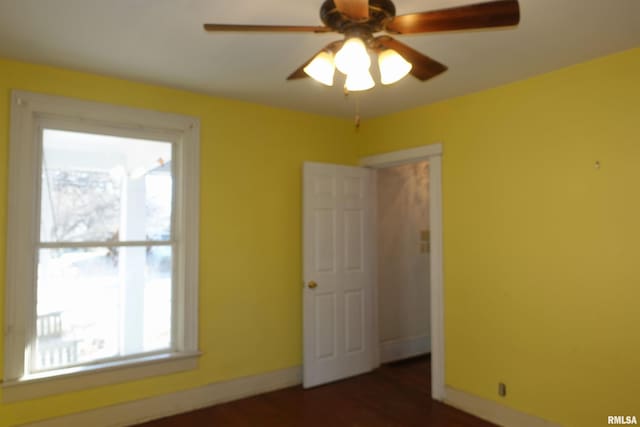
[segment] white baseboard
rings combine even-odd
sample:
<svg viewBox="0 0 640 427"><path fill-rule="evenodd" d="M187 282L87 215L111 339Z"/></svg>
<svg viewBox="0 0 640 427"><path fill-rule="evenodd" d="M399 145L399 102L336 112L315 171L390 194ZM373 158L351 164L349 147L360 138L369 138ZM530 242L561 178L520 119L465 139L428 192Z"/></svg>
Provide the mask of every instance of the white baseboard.
<svg viewBox="0 0 640 427"><path fill-rule="evenodd" d="M429 353L431 350L430 336L419 336L417 337L413 337L380 342L380 359L381 363L387 363Z"/></svg>
<svg viewBox="0 0 640 427"><path fill-rule="evenodd" d="M120 427L165 417L284 388L300 384L302 377L301 367L293 367L277 371L211 384L201 387L159 396L96 409L22 425L22 427ZM505 427L560 427L559 425L515 410L499 404L450 387L446 387L445 403L481 418ZM424 340L422 347L406 344L404 348L413 349L417 348L424 349ZM393 348L403 349L402 345L398 344ZM402 354L398 349L395 354ZM404 354L411 354L408 349Z"/></svg>
<svg viewBox="0 0 640 427"><path fill-rule="evenodd" d="M534 416L523 413L511 408L501 405L497 403L447 386L445 389L445 403L483 419L504 427L560 427L560 425L542 419Z"/></svg>
<svg viewBox="0 0 640 427"><path fill-rule="evenodd" d="M302 377L302 368L298 366L268 373L210 384L202 387L101 408L23 425L23 427L120 427L165 417L247 397L300 384Z"/></svg>

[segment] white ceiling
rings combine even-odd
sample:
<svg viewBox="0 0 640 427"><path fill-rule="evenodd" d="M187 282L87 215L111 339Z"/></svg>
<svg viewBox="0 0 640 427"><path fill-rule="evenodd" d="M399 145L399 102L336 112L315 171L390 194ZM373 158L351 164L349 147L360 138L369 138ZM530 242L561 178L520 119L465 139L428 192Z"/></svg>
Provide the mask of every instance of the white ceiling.
<svg viewBox="0 0 640 427"><path fill-rule="evenodd" d="M403 36L397 38L449 67L447 72L426 83L409 77L390 87L378 86L370 92L345 98L339 83L329 89L308 79L287 82L285 78L328 42L341 38L338 34L205 33L202 23L321 25L318 13L322 1L273 0L269 1L241 0L0 0L0 56L53 65L175 87L219 96L309 112L348 117L353 116L357 97L363 117L378 116L499 85L640 45L640 0L520 0L521 22L517 28L509 29ZM397 15L475 3L478 0L396 0Z"/></svg>

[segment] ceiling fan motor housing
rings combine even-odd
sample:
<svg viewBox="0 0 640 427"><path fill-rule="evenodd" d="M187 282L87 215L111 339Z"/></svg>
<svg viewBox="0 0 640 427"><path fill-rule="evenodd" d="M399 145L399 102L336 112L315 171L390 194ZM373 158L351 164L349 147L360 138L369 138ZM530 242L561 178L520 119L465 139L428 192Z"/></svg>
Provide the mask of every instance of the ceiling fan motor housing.
<svg viewBox="0 0 640 427"><path fill-rule="evenodd" d="M363 30L373 33L384 30L385 25L395 17L396 12L394 4L389 0L369 0L369 15L368 19L359 21L351 19L338 11L333 0L326 0L321 7L320 12L320 16L323 23L337 32L342 33L346 33L356 29Z"/></svg>

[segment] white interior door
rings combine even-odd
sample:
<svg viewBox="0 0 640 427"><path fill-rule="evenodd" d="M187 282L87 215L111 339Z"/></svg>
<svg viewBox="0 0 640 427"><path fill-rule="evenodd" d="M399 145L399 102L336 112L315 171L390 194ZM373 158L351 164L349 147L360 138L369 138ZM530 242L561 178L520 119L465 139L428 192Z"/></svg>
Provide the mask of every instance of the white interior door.
<svg viewBox="0 0 640 427"><path fill-rule="evenodd" d="M303 179L303 265L304 369L303 386L307 388L370 371L374 366L374 327L373 304L375 256L374 222L375 192L375 172L369 169L328 164L304 163Z"/></svg>

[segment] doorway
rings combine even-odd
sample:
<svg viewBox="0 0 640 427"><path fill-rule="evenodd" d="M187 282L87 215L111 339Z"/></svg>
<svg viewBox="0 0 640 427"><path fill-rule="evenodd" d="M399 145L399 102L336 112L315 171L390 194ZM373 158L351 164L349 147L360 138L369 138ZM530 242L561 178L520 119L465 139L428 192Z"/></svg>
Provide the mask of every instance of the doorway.
<svg viewBox="0 0 640 427"><path fill-rule="evenodd" d="M429 319L431 362L431 397L436 400L445 400L445 370L444 359L445 355L444 340L444 309L443 284L442 230L442 144L434 144L420 147L372 156L361 159L361 166L377 169L383 169L395 166L413 164L424 161L428 161L428 195L429 199L428 210L428 249L430 265L429 272ZM376 322L374 326L374 336L380 337L380 325ZM375 297L374 308L378 307L380 296L376 293ZM382 360L382 354L378 354L378 363Z"/></svg>
<svg viewBox="0 0 640 427"><path fill-rule="evenodd" d="M380 362L384 364L427 354L431 350L430 333L430 313L429 210L428 161L423 161L384 168L377 170L377 219L376 224L377 246L377 283Z"/></svg>
<svg viewBox="0 0 640 427"><path fill-rule="evenodd" d="M442 281L441 144L422 147L364 158L360 167L318 163L304 163L303 171L303 386L308 388L367 372L380 365L378 310L376 238L375 240L376 209L375 205L376 169L428 161L428 192L429 196L428 233L424 234L420 231L420 248L424 247L430 256L428 300L430 304L428 325L423 325L423 329L430 330L431 352L431 397L436 400L445 400L444 363L443 286Z"/></svg>

